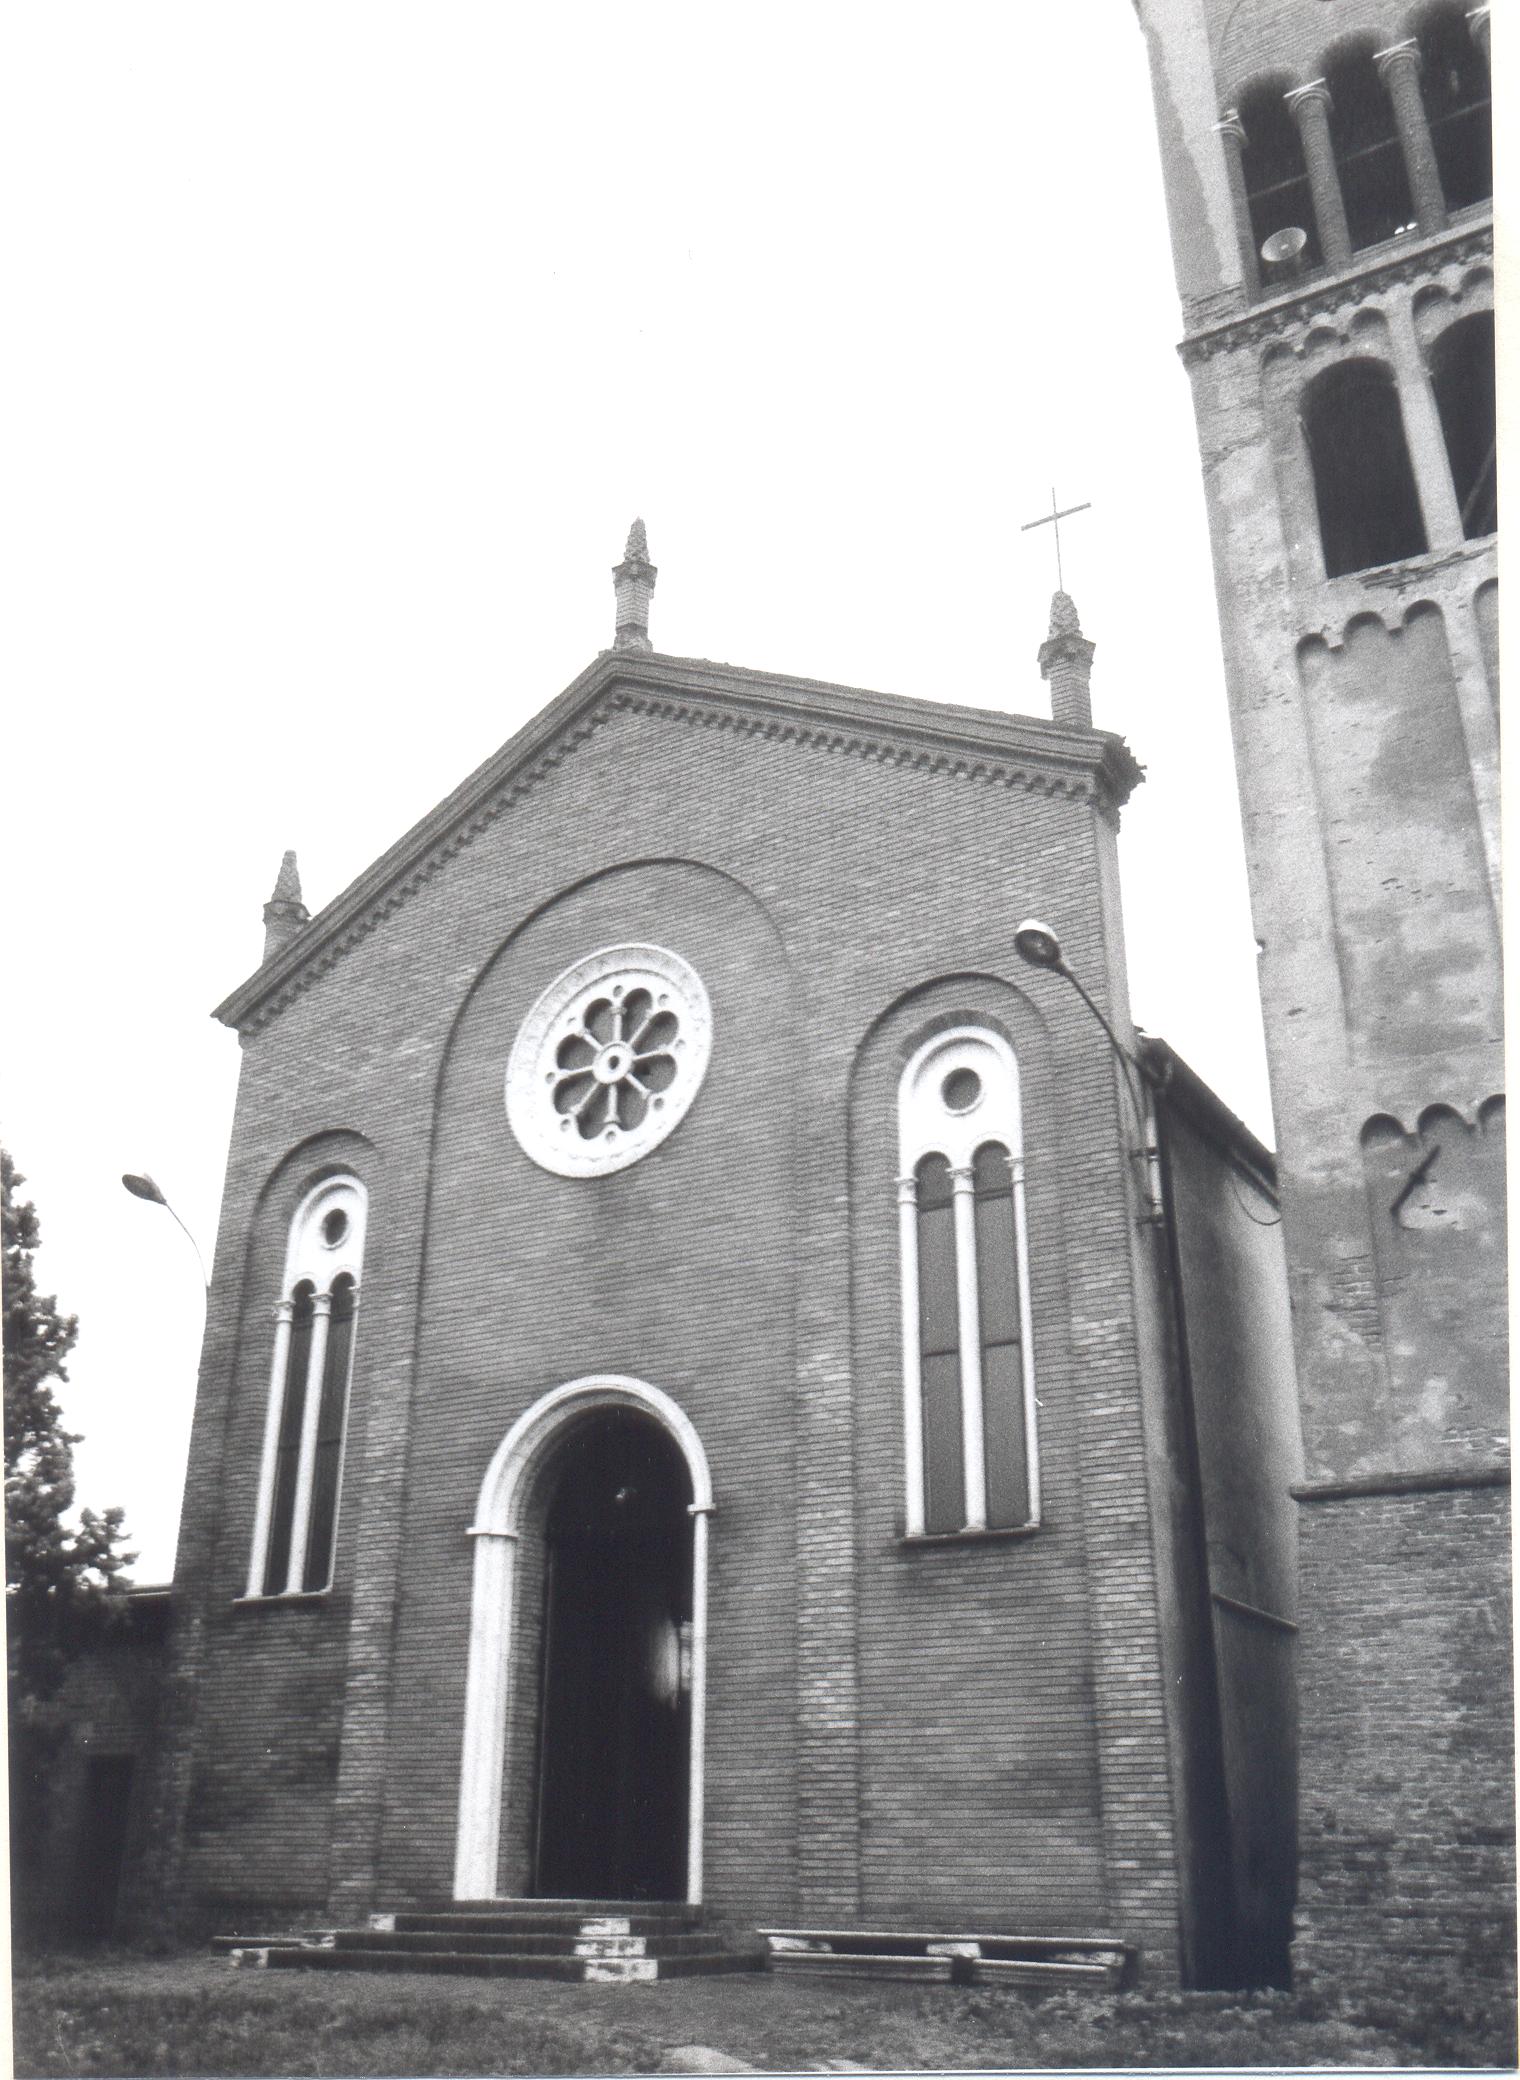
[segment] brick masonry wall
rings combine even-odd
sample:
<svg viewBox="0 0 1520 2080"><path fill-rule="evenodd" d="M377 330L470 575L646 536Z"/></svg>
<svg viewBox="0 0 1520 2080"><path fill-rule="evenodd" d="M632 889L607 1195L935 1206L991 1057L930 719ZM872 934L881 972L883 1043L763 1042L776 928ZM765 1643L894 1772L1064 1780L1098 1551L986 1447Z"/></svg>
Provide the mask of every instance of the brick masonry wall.
<svg viewBox="0 0 1520 2080"><path fill-rule="evenodd" d="M1303 1597L1299 1663L1302 1702L1300 1887L1294 1960L1299 1983L1325 1985L1445 1979L1456 1997L1472 1976L1513 1985L1515 1946L1514 1788L1508 1490L1497 1486L1306 1501L1300 1514Z"/></svg>
<svg viewBox="0 0 1520 2080"><path fill-rule="evenodd" d="M870 1921L1098 1932L1114 1905L1108 1894L1094 1691L1092 1611L1076 1405L1097 1383L1074 1364L1064 1224L1067 1164L1048 1027L1023 991L978 974L933 984L891 1009L861 1050L853 1083L851 1184L860 1479L857 1494L861 1619L864 1915ZM906 1061L932 1032L951 1023L991 1024L1017 1049L1026 1122L1026 1181L1042 1460L1043 1528L1031 1537L923 1547L905 1545L897 1236L894 1222L897 1088ZM1110 1306L1126 1308L1128 1268L1120 1249ZM955 1858L938 1853L947 1833L958 1838Z"/></svg>
<svg viewBox="0 0 1520 2080"><path fill-rule="evenodd" d="M1124 1167L1112 1064L1080 1008L1047 982L1042 1007L1008 985L1011 922L1025 910L1051 915L1083 973L1112 977L1119 955L1099 885L1109 836L1090 803L872 752L618 709L579 731L550 773L247 1042L187 1504L184 1675L196 1730L177 1742L190 1880L204 1901L325 1899L333 1913L448 1889L454 1842L470 1585L469 1525L485 1465L512 1421L548 1389L593 1371L627 1372L671 1393L696 1423L714 1472L706 1887L715 1906L760 1917L842 1919L933 1901L938 1914L1115 1930L1176 1969L1177 1879ZM955 1000L1005 1017L1031 1045L1038 1296L1048 1321L1051 1528L1031 1542L946 1554L897 1547L901 1491L895 1196L872 1197L895 1166L895 1121L882 1084L851 1109L862 1045L905 1000L950 975ZM639 1164L601 1180L553 1178L526 1160L503 1117L505 1059L523 1015L559 969L597 945L644 939L695 964L712 994L716 1038L706 1085L677 1133ZM249 1542L273 1300L289 1211L338 1130L372 1197L334 1592L311 1606L233 1606ZM524 1882L531 1685L518 1684L508 1765L503 1881Z"/></svg>
<svg viewBox="0 0 1520 2080"><path fill-rule="evenodd" d="M292 1137L296 1145L258 1175L244 1221L222 1224L211 1331L207 1338L178 1564L170 1709L193 1716L193 1729L178 1736L191 1755L182 1782L178 1848L195 1924L232 1915L241 1926L322 1912L328 1897L332 1805L342 1725L344 1670L353 1604L351 1585L359 1527L350 1489L340 1505L333 1591L295 1602L246 1601L246 1575L274 1337L273 1303L279 1294L289 1220L316 1176L339 1169L357 1172L374 1191L379 1180L372 1145L353 1133L321 1130ZM234 1126L234 1151L252 1171L264 1149ZM386 1261L386 1239L373 1237L369 1263ZM362 1436L362 1420L350 1426L349 1463ZM372 1341L371 1323L361 1300L360 1335ZM214 1359L224 1349L227 1373L218 1377ZM321 1105L303 1093L297 1105Z"/></svg>
<svg viewBox="0 0 1520 2080"><path fill-rule="evenodd" d="M153 1821L152 1762L156 1752L165 1673L165 1611L136 1599L118 1615L118 1629L91 1643L70 1664L59 1697L39 1714L33 1772L28 1778L17 1765L27 1750L12 1733L11 1777L12 1817L11 1909L17 1940L110 1936L113 1908L128 1922L142 1910L136 1882L148 1850L148 1833ZM98 1829L111 1826L91 1804L91 1772L98 1763L131 1759L119 1871ZM18 1826L23 1804L33 1828ZM119 1875L122 1888L113 1896L111 1889Z"/></svg>

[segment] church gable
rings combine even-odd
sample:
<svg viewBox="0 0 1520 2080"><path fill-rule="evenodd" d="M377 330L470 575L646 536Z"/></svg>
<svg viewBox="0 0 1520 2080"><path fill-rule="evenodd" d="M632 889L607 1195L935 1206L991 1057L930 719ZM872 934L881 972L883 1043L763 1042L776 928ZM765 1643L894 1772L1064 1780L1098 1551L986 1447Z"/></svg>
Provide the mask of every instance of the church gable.
<svg viewBox="0 0 1520 2080"><path fill-rule="evenodd" d="M1087 801L1114 817L1140 777L1140 769L1120 738L1042 720L772 676L705 662L607 651L541 713L310 922L282 929L262 967L218 1007L216 1016L247 1034L265 1025L501 818L519 809L611 724L633 720L680 725L692 734L720 731L737 757L755 743L788 744L802 757L856 760L882 768L901 768L1049 798ZM664 786L678 788L690 747L681 732L643 731L665 761ZM622 790L613 783L606 804L614 808Z"/></svg>

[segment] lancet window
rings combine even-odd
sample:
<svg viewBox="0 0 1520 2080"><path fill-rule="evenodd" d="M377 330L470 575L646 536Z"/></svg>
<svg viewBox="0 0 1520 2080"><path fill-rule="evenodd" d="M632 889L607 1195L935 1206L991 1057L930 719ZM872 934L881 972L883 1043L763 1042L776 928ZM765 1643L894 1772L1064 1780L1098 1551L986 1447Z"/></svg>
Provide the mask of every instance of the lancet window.
<svg viewBox="0 0 1520 2080"><path fill-rule="evenodd" d="M907 1534L916 1536L1022 1528L1039 1521L1039 1473L1019 1077L1014 1050L995 1032L966 1026L938 1035L913 1055L899 1088L899 1191Z"/></svg>
<svg viewBox="0 0 1520 2080"><path fill-rule="evenodd" d="M303 1201L290 1227L281 1297L275 1312L275 1331L247 1595L261 1597L320 1592L332 1579L344 1439L366 1221L365 1188L352 1176L323 1180Z"/></svg>

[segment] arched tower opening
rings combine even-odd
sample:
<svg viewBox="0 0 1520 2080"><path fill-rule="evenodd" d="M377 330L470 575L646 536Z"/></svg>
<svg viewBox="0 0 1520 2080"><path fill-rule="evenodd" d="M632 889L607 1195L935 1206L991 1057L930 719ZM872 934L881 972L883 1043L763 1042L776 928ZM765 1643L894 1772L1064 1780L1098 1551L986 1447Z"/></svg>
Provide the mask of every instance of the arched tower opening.
<svg viewBox="0 0 1520 2080"><path fill-rule="evenodd" d="M1379 71L1370 41L1344 48L1326 62L1325 77L1331 96L1330 130L1352 249L1378 244L1415 228L1415 208L1389 90Z"/></svg>
<svg viewBox="0 0 1520 2080"><path fill-rule="evenodd" d="M1361 358L1336 362L1312 381L1303 395L1301 417L1312 469L1326 576L1334 577L1425 553L1427 540L1393 373L1385 364Z"/></svg>
<svg viewBox="0 0 1520 2080"><path fill-rule="evenodd" d="M1421 55L1421 90L1447 208L1458 211L1490 198L1493 186L1490 82L1487 62L1470 28L1465 5L1460 2L1427 8L1418 19L1416 33Z"/></svg>
<svg viewBox="0 0 1520 2080"><path fill-rule="evenodd" d="M1478 312L1451 325L1435 340L1429 356L1431 379L1465 538L1476 539L1497 530L1496 416L1494 319L1492 312Z"/></svg>
<svg viewBox="0 0 1520 2080"><path fill-rule="evenodd" d="M1240 96L1238 111L1244 134L1241 162L1252 243L1258 254L1265 240L1278 231L1296 227L1307 233L1302 264L1316 267L1322 260L1301 134L1283 96L1289 83L1285 74L1253 82Z"/></svg>

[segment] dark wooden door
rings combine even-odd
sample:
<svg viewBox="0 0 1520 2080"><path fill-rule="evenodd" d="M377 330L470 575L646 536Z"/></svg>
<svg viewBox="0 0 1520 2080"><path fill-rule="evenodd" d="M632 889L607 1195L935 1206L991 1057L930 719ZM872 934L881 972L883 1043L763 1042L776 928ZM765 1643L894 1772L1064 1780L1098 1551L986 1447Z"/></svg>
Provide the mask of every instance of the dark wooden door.
<svg viewBox="0 0 1520 2080"><path fill-rule="evenodd" d="M616 1899L684 1897L690 1752L689 1672L692 1544L685 1465L653 1424L607 1417L569 1453L548 1520L536 1888L540 1895Z"/></svg>

